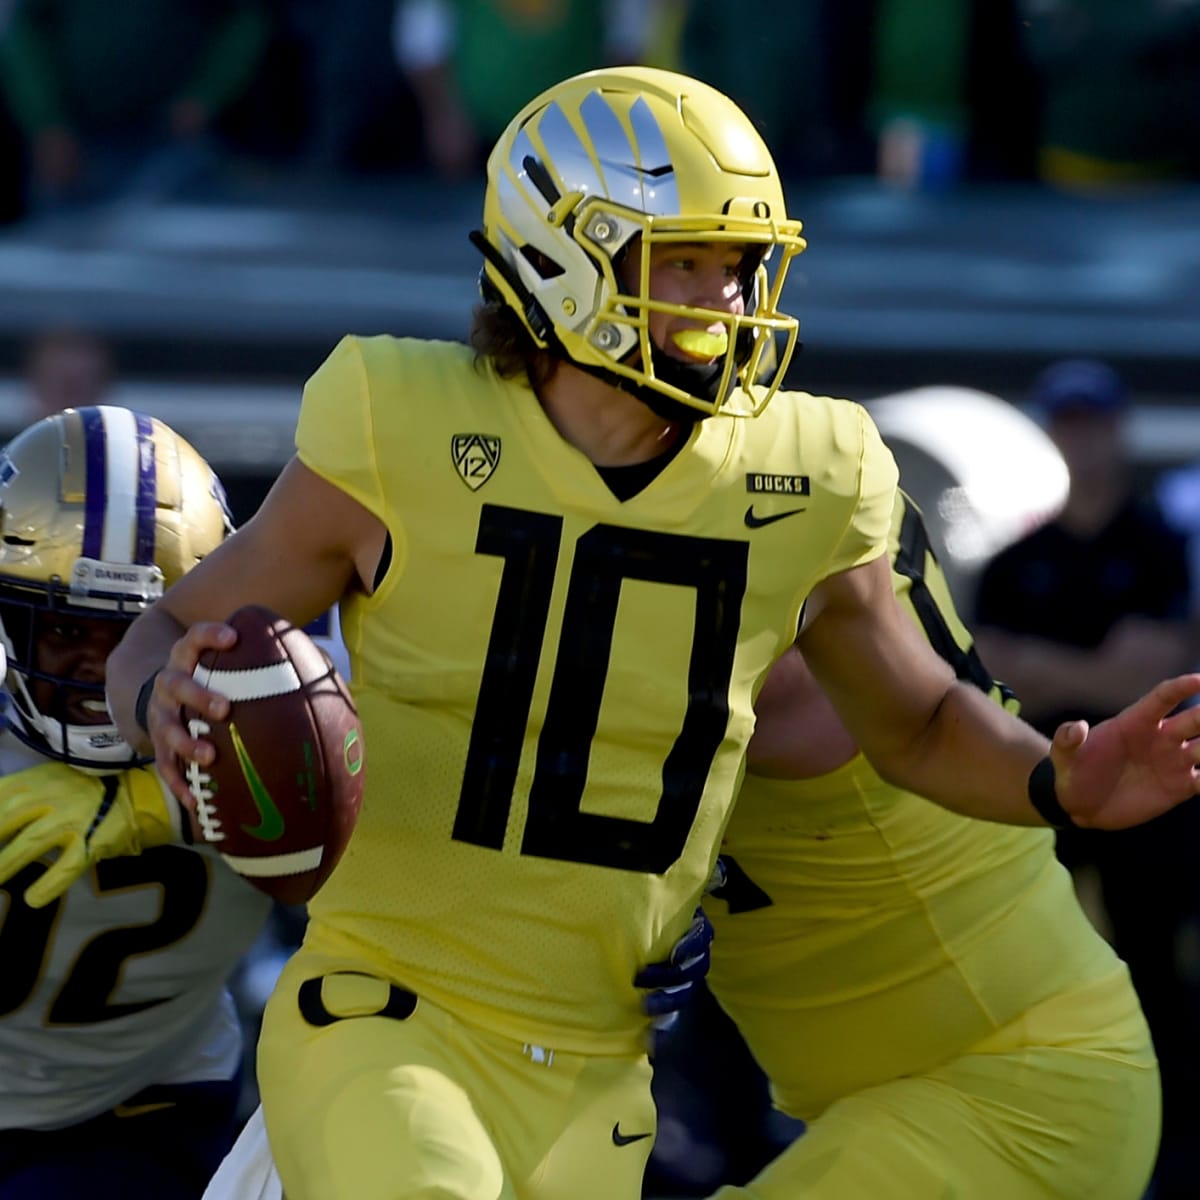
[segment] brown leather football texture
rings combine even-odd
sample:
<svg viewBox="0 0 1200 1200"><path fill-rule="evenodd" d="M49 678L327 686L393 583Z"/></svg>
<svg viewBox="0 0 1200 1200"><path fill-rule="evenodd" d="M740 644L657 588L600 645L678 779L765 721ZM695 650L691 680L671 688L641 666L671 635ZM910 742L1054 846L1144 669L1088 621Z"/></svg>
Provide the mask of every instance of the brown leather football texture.
<svg viewBox="0 0 1200 1200"><path fill-rule="evenodd" d="M191 761L182 764L206 844L211 844L231 867L258 888L283 903L298 904L311 898L333 871L350 838L361 804L365 767L363 733L351 695L327 654L302 630L265 607L252 605L237 609L227 620L239 636L230 649L205 651L192 675L197 681L231 699L227 721L211 721L186 708L183 715L193 736L212 742L217 756L208 768Z"/></svg>

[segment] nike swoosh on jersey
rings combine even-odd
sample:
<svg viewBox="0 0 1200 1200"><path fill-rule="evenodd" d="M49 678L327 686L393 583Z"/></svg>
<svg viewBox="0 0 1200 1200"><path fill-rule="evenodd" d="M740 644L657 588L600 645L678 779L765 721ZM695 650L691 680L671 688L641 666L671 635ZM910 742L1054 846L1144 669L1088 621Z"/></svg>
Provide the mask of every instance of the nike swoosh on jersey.
<svg viewBox="0 0 1200 1200"><path fill-rule="evenodd" d="M250 836L263 841L276 841L283 835L285 824L282 815L262 781L236 728L231 722L229 727L230 735L238 762L260 816L260 824L254 827L242 824L242 829Z"/></svg>
<svg viewBox="0 0 1200 1200"><path fill-rule="evenodd" d="M625 1146L650 1137L651 1133L647 1132L630 1135L622 1134L618 1122L614 1126L612 1132L612 1140L614 1145L619 1146Z"/></svg>
<svg viewBox="0 0 1200 1200"><path fill-rule="evenodd" d="M798 514L805 512L805 507L765 516L759 516L754 513L753 504L746 511L744 518L745 525L749 528L759 528Z"/></svg>
<svg viewBox="0 0 1200 1200"><path fill-rule="evenodd" d="M115 1105L112 1110L114 1116L121 1118L130 1118L175 1107L177 1102L171 1101L131 1105L121 1104Z"/></svg>

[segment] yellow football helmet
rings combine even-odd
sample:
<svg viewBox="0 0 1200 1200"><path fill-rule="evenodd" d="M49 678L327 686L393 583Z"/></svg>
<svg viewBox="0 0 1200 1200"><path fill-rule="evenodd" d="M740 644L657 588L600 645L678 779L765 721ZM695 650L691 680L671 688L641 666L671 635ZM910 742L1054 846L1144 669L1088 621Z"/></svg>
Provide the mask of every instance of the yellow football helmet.
<svg viewBox="0 0 1200 1200"><path fill-rule="evenodd" d="M641 398L657 409L674 401L706 415L720 411L749 416L761 411L782 380L797 342L798 322L778 307L790 260L805 248L800 222L787 217L782 188L771 155L752 123L730 99L704 83L676 73L642 66L592 71L564 81L537 97L515 117L490 154L482 231L471 236L486 258L480 284L486 299L499 299L516 313L537 344ZM650 247L661 243L724 243L747 247L742 275L745 315L660 302L649 296ZM727 328L726 348L712 364L685 364L661 352L650 339L648 316L654 311L689 317L705 328L721 321ZM638 291L621 281L621 257L638 237L643 245ZM763 371L777 339L780 344L775 371Z"/></svg>
<svg viewBox="0 0 1200 1200"><path fill-rule="evenodd" d="M135 760L111 720L95 724L70 720L71 710L105 713L102 683L67 678L39 669L38 634L51 621L104 618L127 625L171 584L220 543L233 528L223 489L215 473L189 443L155 418L117 407L97 406L66 410L29 426L0 451L0 638L7 656L5 722L15 736L39 753L90 770L116 770ZM52 697L39 706L33 694Z"/></svg>

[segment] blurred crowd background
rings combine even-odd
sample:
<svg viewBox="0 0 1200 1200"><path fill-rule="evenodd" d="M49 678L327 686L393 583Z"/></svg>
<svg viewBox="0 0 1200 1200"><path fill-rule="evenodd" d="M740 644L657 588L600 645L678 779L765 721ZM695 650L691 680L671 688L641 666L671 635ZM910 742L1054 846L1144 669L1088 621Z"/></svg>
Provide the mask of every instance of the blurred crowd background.
<svg viewBox="0 0 1200 1200"><path fill-rule="evenodd" d="M215 141L221 153L250 162L335 176L371 171L429 171L453 180L477 173L487 148L523 101L560 77L608 62L639 61L684 69L726 90L758 120L784 171L798 178L871 173L895 183L937 187L965 180L1041 180L1055 185L1096 187L1195 177L1200 167L1200 12L1193 0L764 0L736 6L716 0L122 0L6 0L0 8L0 79L4 101L4 216L12 222L51 206L93 200L147 184L148 152Z"/></svg>
<svg viewBox="0 0 1200 1200"><path fill-rule="evenodd" d="M811 246L789 283L807 347L793 369L799 384L856 398L948 380L1018 399L1039 367L1056 354L1103 355L1125 373L1138 401L1132 434L1139 460L1162 464L1200 449L1177 420L1191 388L1200 254L1194 190L1200 180L1200 0L645 0L76 0L0 0L0 428L15 429L30 410L23 376L64 387L105 384L194 414L200 398L238 414L238 436L213 416L200 447L231 470L239 516L253 509L265 473L286 455L297 386L346 329L458 337L466 326L479 261L465 234L478 221L485 150L522 102L558 77L608 62L633 60L685 69L728 91L760 124L786 177L791 207L805 219Z"/></svg>
<svg viewBox="0 0 1200 1200"><path fill-rule="evenodd" d="M248 517L288 455L302 383L344 332L463 337L479 263L465 235L479 220L485 152L516 110L546 85L585 68L632 60L685 70L729 92L763 128L810 239L784 306L800 315L805 348L792 365L790 385L873 402L937 385L974 389L1039 418L1071 471L1072 500L1042 545L1002 570L988 545L944 546L961 608L989 629L989 666L1029 698L1031 720L1051 722L1059 702L1035 667L1057 645L1058 677L1084 678L1097 716L1121 706L1149 669L1183 669L1200 660L1196 633L1200 583L1200 0L253 0L0 0L0 437L57 408L106 400L159 414L198 446L224 476L238 520ZM1199 1195L1200 899L1194 818L1108 846L1063 846L1091 914L1131 963L1163 1057L1168 1100L1160 1196ZM715 1007L704 997L660 1049L661 1127L649 1193L699 1196L726 1178L743 1178L798 1129L770 1112L764 1084ZM249 1029L304 916L283 910L238 981ZM991 455L1001 492L1031 487L1020 455L1006 461L976 433L976 457ZM915 439L970 445L973 427L948 425L935 405ZM954 463L931 497L953 507ZM1042 369L1064 358L1088 364L1047 379ZM1070 579L1048 580L1045 564L1070 560Z"/></svg>

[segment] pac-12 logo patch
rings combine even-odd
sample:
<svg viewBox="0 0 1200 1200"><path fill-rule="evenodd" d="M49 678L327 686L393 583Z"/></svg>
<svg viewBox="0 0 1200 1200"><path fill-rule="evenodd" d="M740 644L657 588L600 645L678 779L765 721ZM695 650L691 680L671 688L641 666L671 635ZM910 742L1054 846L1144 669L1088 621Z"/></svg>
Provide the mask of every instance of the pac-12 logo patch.
<svg viewBox="0 0 1200 1200"><path fill-rule="evenodd" d="M452 458L460 477L473 490L477 490L491 477L500 460L501 448L500 438L482 434L457 434L451 438Z"/></svg>

